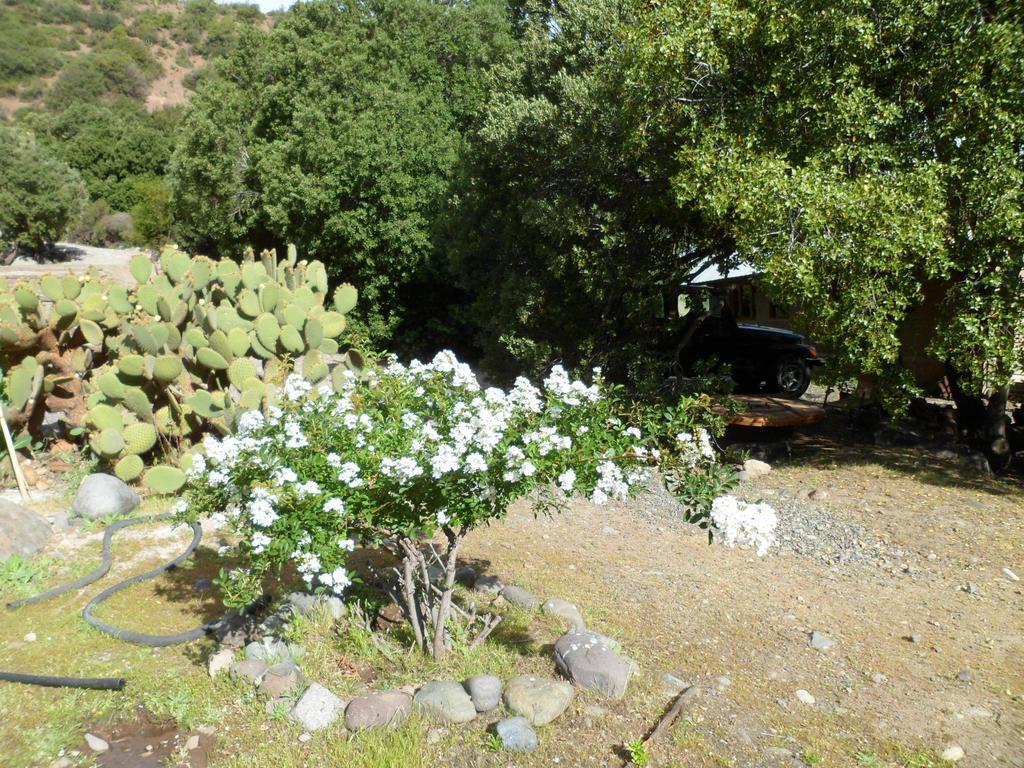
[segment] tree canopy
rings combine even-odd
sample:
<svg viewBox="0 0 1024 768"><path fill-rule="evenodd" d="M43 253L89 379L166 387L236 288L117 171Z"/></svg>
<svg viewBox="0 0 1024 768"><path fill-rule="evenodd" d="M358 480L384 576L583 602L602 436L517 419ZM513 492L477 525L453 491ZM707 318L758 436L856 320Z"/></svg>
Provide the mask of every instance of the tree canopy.
<svg viewBox="0 0 1024 768"><path fill-rule="evenodd" d="M1024 27L1020 5L1012 2L812 2L808 0L732 0L707 6L645 2L629 45L630 95L641 135L657 134L672 144L677 162L672 181L677 201L731 233L740 254L761 266L779 298L802 308L797 321L830 348L833 375L871 375L889 392L904 392L912 382L900 360L913 351L900 345L908 315L926 303L936 310L930 353L956 370L975 391L1001 389L1022 359L1019 344L1024 328Z"/></svg>

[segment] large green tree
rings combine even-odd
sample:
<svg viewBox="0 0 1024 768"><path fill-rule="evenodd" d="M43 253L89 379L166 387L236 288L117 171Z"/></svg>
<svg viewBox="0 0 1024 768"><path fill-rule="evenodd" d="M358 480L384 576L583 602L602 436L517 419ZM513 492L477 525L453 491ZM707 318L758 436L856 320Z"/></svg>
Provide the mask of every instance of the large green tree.
<svg viewBox="0 0 1024 768"><path fill-rule="evenodd" d="M1000 463L1009 457L1002 417L1011 372L1022 365L1024 316L1024 7L1003 0L725 0L708 5L652 0L641 3L629 46L630 98L639 135L658 135L674 147L673 189L680 206L694 210L732 235L741 254L763 267L779 298L801 307L799 322L831 349L832 372L874 381L893 403L915 384L907 366L923 347L951 373L962 427Z"/></svg>
<svg viewBox="0 0 1024 768"><path fill-rule="evenodd" d="M657 324L666 315L662 296L681 284L690 266L702 255L726 249L722 234L677 205L670 183L674 159L655 141L635 142L630 113L624 107L627 84L622 75L622 29L634 22L629 3L612 0L568 0L556 4L526 0L513 4L520 43L515 53L488 72L491 96L467 158L458 215L453 218L451 255L461 282L473 298L472 313L489 366L512 373L526 367L539 370L558 358L572 365L602 364L613 378L643 383L662 377L668 362L658 349Z"/></svg>
<svg viewBox="0 0 1024 768"><path fill-rule="evenodd" d="M16 254L19 248L26 247L37 251L57 240L79 213L87 197L84 186L76 172L38 143L31 133L15 128L0 125L0 251L6 259Z"/></svg>
<svg viewBox="0 0 1024 768"><path fill-rule="evenodd" d="M505 5L497 0L451 3L424 0L385 0L352 4L321 1L298 4L267 33L250 32L216 76L200 86L186 117L172 164L173 201L179 240L190 247L224 255L240 254L244 242L272 245L295 242L303 253L324 260L332 275L358 283L371 334L377 339L393 331L410 306L431 307L438 281L424 276L434 269L434 230L449 199L465 132L473 122L483 95L482 71L502 54L511 41ZM413 285L422 286L422 292L409 296Z"/></svg>

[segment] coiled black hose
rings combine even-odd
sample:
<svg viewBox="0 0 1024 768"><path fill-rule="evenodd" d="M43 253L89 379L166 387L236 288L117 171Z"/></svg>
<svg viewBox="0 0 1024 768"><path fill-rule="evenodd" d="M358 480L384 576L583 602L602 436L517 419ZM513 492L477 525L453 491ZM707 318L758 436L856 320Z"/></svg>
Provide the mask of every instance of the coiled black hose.
<svg viewBox="0 0 1024 768"><path fill-rule="evenodd" d="M88 623L102 632L127 642L154 647L168 646L193 641L219 628L227 621L229 614L188 631L172 635L152 635L118 628L101 621L93 615L94 608L116 593L145 580L156 577L177 567L193 554L201 541L202 531L199 524L192 522L193 538L184 552L172 560L152 570L120 582L105 590L88 602L82 614ZM97 569L76 580L31 597L7 603L7 608L11 610L46 600L88 585L103 577L110 569L112 563L111 542L114 534L127 526L165 521L174 518L170 513L118 521L108 526L103 537L102 563ZM45 686L121 690L126 683L122 678L82 678L30 675L0 671L0 680Z"/></svg>

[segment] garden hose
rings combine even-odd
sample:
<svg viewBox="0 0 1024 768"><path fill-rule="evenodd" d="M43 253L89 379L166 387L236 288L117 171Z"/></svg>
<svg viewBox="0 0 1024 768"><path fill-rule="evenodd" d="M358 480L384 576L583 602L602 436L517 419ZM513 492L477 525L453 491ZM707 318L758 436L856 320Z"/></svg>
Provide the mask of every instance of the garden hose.
<svg viewBox="0 0 1024 768"><path fill-rule="evenodd" d="M185 632L172 635L152 635L118 628L101 621L93 615L94 608L119 591L174 569L191 556L201 541L202 531L197 522L191 524L193 535L192 540L184 552L172 560L154 569L122 581L105 590L88 602L82 615L90 625L103 632L126 642L154 647L168 646L193 641L223 625L228 615ZM127 519L115 522L107 527L103 540L102 563L96 570L76 580L31 597L7 603L8 610L39 602L91 584L105 575L110 569L112 563L111 542L116 532L130 525L165 521L174 518L170 513L153 516ZM126 683L122 678L82 678L30 675L0 671L0 680L45 686L121 690Z"/></svg>

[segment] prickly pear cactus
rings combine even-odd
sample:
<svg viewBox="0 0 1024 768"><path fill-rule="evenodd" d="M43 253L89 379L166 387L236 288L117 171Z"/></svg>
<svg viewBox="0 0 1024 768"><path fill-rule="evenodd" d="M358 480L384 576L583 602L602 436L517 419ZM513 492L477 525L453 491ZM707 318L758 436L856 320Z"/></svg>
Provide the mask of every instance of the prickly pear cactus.
<svg viewBox="0 0 1024 768"><path fill-rule="evenodd" d="M145 468L158 456L180 456L183 467L191 461L191 451L207 432L229 433L241 411L267 408L273 401L280 381L293 362L302 359L301 372L311 382L332 381L332 364L358 368L360 358L354 352L340 356L347 315L357 303L357 290L346 283L330 293L323 263L300 261L292 245L284 259L267 250L257 258L250 248L241 264L192 256L175 249L166 249L155 263L143 254L133 257L129 268L138 285L129 288L91 276L44 276L37 286L24 281L12 286L0 279L0 369L6 372L7 416L14 428L38 435L46 413L56 413L126 482L140 478L156 491L171 492L185 479L180 467Z"/></svg>

